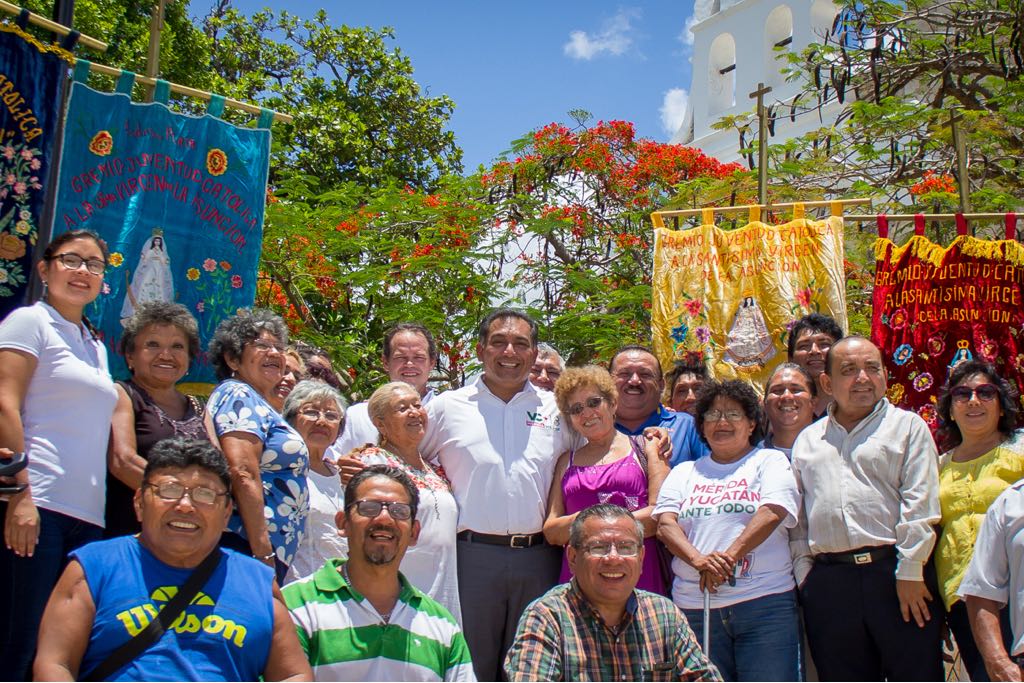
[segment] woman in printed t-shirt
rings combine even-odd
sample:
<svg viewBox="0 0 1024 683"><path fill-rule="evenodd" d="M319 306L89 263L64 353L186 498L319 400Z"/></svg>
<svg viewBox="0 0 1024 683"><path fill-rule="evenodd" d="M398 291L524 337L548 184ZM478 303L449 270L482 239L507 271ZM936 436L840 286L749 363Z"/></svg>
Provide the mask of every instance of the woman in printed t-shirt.
<svg viewBox="0 0 1024 683"><path fill-rule="evenodd" d="M710 657L726 680L799 680L799 634L795 586L786 529L796 524L801 499L787 457L779 451L756 447L762 436L762 416L758 397L747 383L734 380L705 385L698 398L695 417L711 453L694 462L681 463L664 482L653 514L658 520L658 536L674 555L672 600L683 610L694 632L702 633L704 590L711 591Z"/></svg>

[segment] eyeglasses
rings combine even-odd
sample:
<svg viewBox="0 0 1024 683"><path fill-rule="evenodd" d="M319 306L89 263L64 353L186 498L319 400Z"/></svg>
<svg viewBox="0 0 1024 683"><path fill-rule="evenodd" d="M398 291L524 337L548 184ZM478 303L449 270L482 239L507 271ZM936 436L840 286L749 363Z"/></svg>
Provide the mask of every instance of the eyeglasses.
<svg viewBox="0 0 1024 683"><path fill-rule="evenodd" d="M979 385L973 389L966 386L956 386L950 392L952 398L954 402L961 403L966 402L976 395L980 401L990 402L996 399L999 395L997 387L989 383Z"/></svg>
<svg viewBox="0 0 1024 683"><path fill-rule="evenodd" d="M220 496L228 496L227 492L219 492L205 486L187 487L178 482L171 481L158 484L146 482L142 486L152 488L160 499L171 501L180 501L187 493L192 503L207 506L215 504Z"/></svg>
<svg viewBox="0 0 1024 683"><path fill-rule="evenodd" d="M387 508L390 516L397 521L402 521L409 520L412 515L412 506L408 503L392 501L362 500L357 500L350 508L354 506L359 515L371 519L375 518L380 515L383 509Z"/></svg>
<svg viewBox="0 0 1024 683"><path fill-rule="evenodd" d="M586 409L596 409L605 401L605 397L601 396L594 396L581 403L577 403L570 406L568 411L571 416L578 416Z"/></svg>
<svg viewBox="0 0 1024 683"><path fill-rule="evenodd" d="M331 410L323 410L323 411L313 408L304 408L299 411L299 414L305 418L315 421L321 418L328 422L340 422L342 417L339 412Z"/></svg>
<svg viewBox="0 0 1024 683"><path fill-rule="evenodd" d="M250 342L250 346L254 347L257 352L269 353L272 350L278 353L282 353L286 350L285 346L279 343L268 342L268 341L262 339L258 339Z"/></svg>
<svg viewBox="0 0 1024 683"><path fill-rule="evenodd" d="M616 553L621 557L633 557L637 556L639 552L640 544L635 541L619 541L615 542L605 542L595 543L585 547L584 551L595 557L604 557L609 556L614 548Z"/></svg>
<svg viewBox="0 0 1024 683"><path fill-rule="evenodd" d="M95 275L103 275L107 265L105 261L100 259L86 259L74 253L61 253L54 256L67 270L79 270L84 262L87 271Z"/></svg>
<svg viewBox="0 0 1024 683"><path fill-rule="evenodd" d="M716 422L724 418L727 421L733 423L739 422L747 417L744 412L733 410L725 411L725 412L718 410L709 410L704 415L702 420L706 423L711 423Z"/></svg>

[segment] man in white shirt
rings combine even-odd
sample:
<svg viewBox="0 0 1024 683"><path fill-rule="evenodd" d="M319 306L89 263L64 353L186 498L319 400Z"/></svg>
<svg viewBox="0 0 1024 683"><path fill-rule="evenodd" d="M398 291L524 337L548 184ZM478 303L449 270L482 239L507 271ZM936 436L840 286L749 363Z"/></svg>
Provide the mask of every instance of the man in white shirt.
<svg viewBox="0 0 1024 683"><path fill-rule="evenodd" d="M518 621L527 604L542 595L558 581L562 549L547 545L541 532L556 459L570 444L552 392L537 389L527 380L537 356L537 325L528 315L513 309L500 309L488 314L479 327L477 354L484 371L470 386L440 394L427 406L428 418L427 433L420 447L425 458L439 460L451 482L460 511L457 554L460 600L464 606L463 625L478 680L501 681L503 660L515 634Z"/></svg>
<svg viewBox="0 0 1024 683"><path fill-rule="evenodd" d="M822 680L940 680L943 674L940 637L941 615L933 567L927 563L936 539L931 527L939 521L937 451L926 424L918 415L892 406L885 397L887 373L878 348L864 337L852 336L838 341L828 352L820 386L834 399L826 418L811 425L798 436L792 452L792 467L803 492L803 513L791 541L811 653Z"/></svg>
<svg viewBox="0 0 1024 683"><path fill-rule="evenodd" d="M979 531L974 553L958 592L965 601L975 641L981 654L991 681L1022 681L1024 674L1021 665L1024 659L1024 546L1024 479L1007 488L990 506ZM1000 611L1009 602L1012 639L1009 649L1005 643L1001 627Z"/></svg>
<svg viewBox="0 0 1024 683"><path fill-rule="evenodd" d="M421 323L399 323L387 331L384 338L382 364L391 381L402 381L410 384L421 394L421 401L425 406L433 397L435 392L427 386L429 376L437 361L437 353L435 341L430 331ZM377 445L379 434L369 417L366 402L361 402L350 407L346 412L343 432L327 452L326 456L333 460L346 455L353 449L369 444Z"/></svg>

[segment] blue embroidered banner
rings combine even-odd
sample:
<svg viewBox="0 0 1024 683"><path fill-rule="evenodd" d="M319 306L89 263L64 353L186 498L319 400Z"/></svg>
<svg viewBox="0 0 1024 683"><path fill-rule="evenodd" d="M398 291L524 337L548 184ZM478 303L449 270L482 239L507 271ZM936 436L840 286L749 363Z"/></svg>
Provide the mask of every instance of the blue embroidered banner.
<svg viewBox="0 0 1024 683"><path fill-rule="evenodd" d="M58 116L61 88L73 57L66 50L43 44L14 25L0 26L0 155L0 319L23 303L44 202L44 195Z"/></svg>
<svg viewBox="0 0 1024 683"><path fill-rule="evenodd" d="M112 253L102 294L85 313L100 330L111 353L111 370L115 377L128 376L123 358L115 354L123 323L141 302L159 300L183 303L198 320L203 352L190 369L185 382L214 382L213 371L204 351L218 322L253 303L262 235L270 147L269 112L264 112L257 129L236 127L213 116L193 117L172 112L161 102L134 104L129 96L134 75L122 76L117 93L105 94L86 86L78 72L70 94L54 221L54 234L81 228L92 229L106 239ZM157 87L157 98L166 97L166 87Z"/></svg>

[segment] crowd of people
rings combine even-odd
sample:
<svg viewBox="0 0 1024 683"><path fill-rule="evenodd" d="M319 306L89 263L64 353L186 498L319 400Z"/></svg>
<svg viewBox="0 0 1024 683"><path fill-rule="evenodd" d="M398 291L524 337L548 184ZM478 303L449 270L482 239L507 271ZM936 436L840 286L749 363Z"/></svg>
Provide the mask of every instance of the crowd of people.
<svg viewBox="0 0 1024 683"><path fill-rule="evenodd" d="M132 377L114 383L108 372L106 349L83 313L100 292L109 256L105 243L87 231L69 231L51 241L38 266L45 297L0 322L0 461L16 472L1 479L5 545L0 550L0 658L12 680L807 680L941 680L943 627L948 624L970 680L1021 680L1024 630L1024 442L1016 428L1020 394L991 364L972 360L953 366L937 400L942 425L935 439L922 418L887 401L885 364L877 347L818 313L800 319L789 334L788 359L775 367L762 391L742 380L716 381L698 359L686 358L667 373L649 347L625 345L603 366L569 367L527 314L509 307L489 312L478 328L479 376L462 388L435 393L428 384L438 356L432 332L417 322L397 323L384 337L382 364L390 379L364 402L348 407L326 351L290 341L287 325L269 310L242 310L221 322L206 350L219 382L206 402L176 389L200 350L196 321L177 303L141 302L125 320L119 347Z"/></svg>

